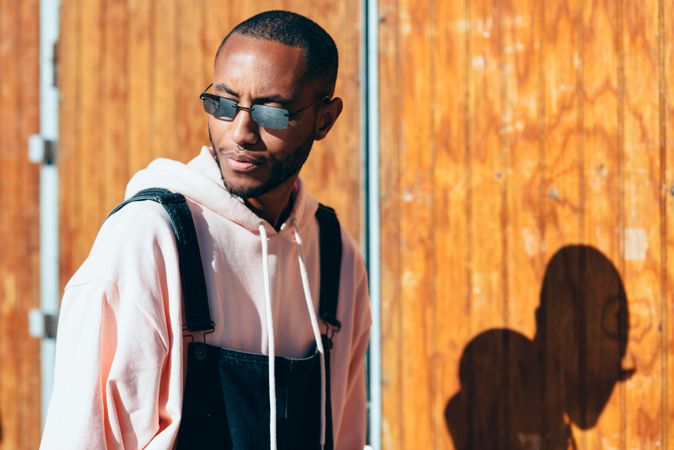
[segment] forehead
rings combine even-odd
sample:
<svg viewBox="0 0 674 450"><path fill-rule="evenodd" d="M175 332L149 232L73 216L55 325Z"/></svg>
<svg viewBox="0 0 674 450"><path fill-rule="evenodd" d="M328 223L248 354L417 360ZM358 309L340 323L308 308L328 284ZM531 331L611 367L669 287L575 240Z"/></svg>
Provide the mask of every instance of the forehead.
<svg viewBox="0 0 674 450"><path fill-rule="evenodd" d="M242 96L250 96L255 97L271 95L281 95L289 97L294 97L298 95L306 69L306 56L303 48L288 46L277 42L253 38L236 33L230 37L222 48L215 62L214 73L214 84L222 83Z"/></svg>

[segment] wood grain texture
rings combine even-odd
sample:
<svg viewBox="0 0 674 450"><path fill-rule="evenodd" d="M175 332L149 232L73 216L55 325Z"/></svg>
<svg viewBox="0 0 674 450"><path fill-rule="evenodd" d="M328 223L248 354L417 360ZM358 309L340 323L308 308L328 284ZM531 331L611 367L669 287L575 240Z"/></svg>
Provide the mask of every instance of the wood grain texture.
<svg viewBox="0 0 674 450"><path fill-rule="evenodd" d="M623 163L624 141L621 128L624 122L619 110L624 87L619 73L622 53L618 37L621 27L617 3L598 0L580 3L580 45L579 49L581 69L581 121L582 173L581 177L583 221L581 227L582 242L590 244L604 254L622 272L624 268L621 247L621 237L624 227L623 208ZM588 410L587 402L579 398L579 417L574 423L574 434L577 445L583 448L591 448L603 445L612 448L620 448L625 446L624 399L624 386L619 384L609 403L602 411L599 423L593 428L579 427L578 423L594 416ZM585 353L590 344L587 333L580 338L582 344L578 357L579 381L585 385L592 377L591 365ZM589 330L593 327L585 315L581 315L583 330Z"/></svg>
<svg viewBox="0 0 674 450"><path fill-rule="evenodd" d="M469 122L470 146L468 150L471 175L469 221L471 229L470 235L471 293L470 325L473 334L486 328L505 326L506 299L504 254L506 243L504 226L508 220L505 201L508 181L504 159L505 154L502 118L504 89L502 65L503 29L502 4L497 0L472 0L469 4L470 30L470 72L468 81L469 99Z"/></svg>
<svg viewBox="0 0 674 450"><path fill-rule="evenodd" d="M277 8L286 8L308 13L334 36L341 53L341 70L336 94L344 97L346 108L330 136L322 142L316 143L309 162L303 173L309 191L322 201L336 208L343 224L359 241L362 237L362 191L360 123L359 111L360 81L359 45L361 29L360 6L356 1L337 5L328 1L310 6L300 2L235 2L225 5L221 2L104 0L89 1L63 0L62 13L65 26L61 30L64 65L60 82L62 90L61 161L62 285L66 282L87 254L97 231L108 211L123 198L125 185L132 174L157 157L168 157L186 162L197 154L201 145L209 144L205 116L197 95L211 80L214 54L222 38L236 23L260 11Z"/></svg>
<svg viewBox="0 0 674 450"><path fill-rule="evenodd" d="M28 310L39 307L39 166L29 162L27 158L27 140L30 135L39 132L39 58L38 21L39 1L19 2L0 0L0 208L0 235L2 239L0 266L0 450L19 450L37 448L40 434L40 394L39 341L28 335Z"/></svg>
<svg viewBox="0 0 674 450"><path fill-rule="evenodd" d="M660 173L664 183L660 205L664 213L661 230L662 255L664 266L662 277L662 302L660 310L663 332L663 390L662 395L664 448L674 449L674 377L674 303L672 299L674 292L674 225L674 6L671 2L664 0L659 2L658 23L659 37L659 61L660 115L659 119L660 129Z"/></svg>
<svg viewBox="0 0 674 450"><path fill-rule="evenodd" d="M542 116L543 112L542 83L541 4L527 0L515 0L505 3L502 17L503 41L502 54L503 61L502 66L504 90L503 122L502 129L504 144L504 164L508 181L507 199L508 221L505 227L507 246L505 257L507 263L505 271L507 298L506 312L508 325L531 337L535 334L536 327L534 311L538 304L539 282L543 276L545 266L543 234L543 206L545 201L542 189L543 163Z"/></svg>
<svg viewBox="0 0 674 450"><path fill-rule="evenodd" d="M416 3L380 1L381 160L383 296L382 300L384 448L665 448L672 443L672 313L672 198L671 137L674 121L670 87L674 61L670 2L538 1L514 0ZM425 157L407 152L406 147L418 139L431 139L434 181L425 180ZM422 104L430 88L432 114L407 112L413 95ZM410 401L409 379L417 386L416 397ZM415 309L418 304L434 312L431 317ZM422 327L434 334L431 340L418 334ZM444 413L448 428L444 430L436 415ZM426 21L409 20L424 13ZM412 288L418 293L412 310ZM432 290L422 283L431 277ZM411 172L417 177L410 190ZM479 440L492 433L493 441Z"/></svg>
<svg viewBox="0 0 674 450"><path fill-rule="evenodd" d="M434 384L431 368L431 359L435 332L434 321L435 296L433 290L433 282L436 272L432 263L435 233L433 218L433 179L434 155L437 148L429 143L433 142L433 108L425 107L423 99L432 99L433 78L432 73L432 24L426 21L433 13L430 2L409 2L402 0L399 4L400 45L399 49L401 60L405 62L400 71L400 113L402 117L414 117L418 125L407 127L401 138L399 157L404 169L399 173L400 181L398 196L401 216L405 218L400 224L400 250L406 257L401 260L400 269L401 283L400 289L401 315L404 319L401 324L402 341L399 350L402 354L401 394L403 403L402 448L432 448L434 443L432 429L433 420L431 407Z"/></svg>
<svg viewBox="0 0 674 450"><path fill-rule="evenodd" d="M636 375L625 385L626 447L656 448L664 441L662 400L663 390L662 365L663 357L661 317L662 293L660 284L662 271L661 222L664 218L664 211L660 211L661 180L660 176L661 156L659 149L660 109L658 58L658 35L652 31L658 30L658 2L641 2L623 1L621 36L624 59L622 66L624 81L624 91L622 102L624 153L624 205L624 217L623 252L625 265L623 277L630 305L629 356L636 368Z"/></svg>
<svg viewBox="0 0 674 450"><path fill-rule="evenodd" d="M400 143L403 132L400 122L396 119L401 113L399 99L395 93L399 91L401 78L400 69L401 58L398 50L400 37L400 31L397 0L381 0L379 4L380 23L379 32L379 109L381 114L380 127L380 145L382 149L380 163L380 214L382 222L381 232L382 284L381 304L382 362L382 446L387 449L402 450L404 414L401 378L403 374L401 367L404 355L400 350L403 338L401 327L403 319L401 315L401 275L402 257L406 256L400 250L401 224L400 199L400 173L404 166L400 159Z"/></svg>
<svg viewBox="0 0 674 450"><path fill-rule="evenodd" d="M470 38L469 29L466 25L467 10L465 2L440 2L435 4L432 23L432 89L433 133L432 137L433 157L433 214L434 244L432 260L434 271L433 284L434 290L432 356L429 362L433 370L432 412L433 428L433 448L448 448L451 443L446 414L450 398L462 388L455 362L459 360L464 344L471 336L470 323L464 319L466 313L470 311L470 279L469 256L470 230L468 216L470 197L470 177L466 170L469 165L469 150L468 91L465 83L469 72L468 43Z"/></svg>

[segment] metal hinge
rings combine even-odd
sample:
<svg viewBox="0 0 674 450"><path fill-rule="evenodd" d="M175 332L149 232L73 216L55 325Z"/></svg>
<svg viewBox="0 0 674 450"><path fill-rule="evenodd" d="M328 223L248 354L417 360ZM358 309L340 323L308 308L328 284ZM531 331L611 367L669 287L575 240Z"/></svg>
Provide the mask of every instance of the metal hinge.
<svg viewBox="0 0 674 450"><path fill-rule="evenodd" d="M57 150L57 143L53 140L45 139L42 135L34 134L29 137L28 144L28 160L34 163L51 165L55 163Z"/></svg>
<svg viewBox="0 0 674 450"><path fill-rule="evenodd" d="M28 321L29 335L36 338L54 338L56 335L57 325L58 319L56 315L48 313L40 309L30 309L28 316Z"/></svg>

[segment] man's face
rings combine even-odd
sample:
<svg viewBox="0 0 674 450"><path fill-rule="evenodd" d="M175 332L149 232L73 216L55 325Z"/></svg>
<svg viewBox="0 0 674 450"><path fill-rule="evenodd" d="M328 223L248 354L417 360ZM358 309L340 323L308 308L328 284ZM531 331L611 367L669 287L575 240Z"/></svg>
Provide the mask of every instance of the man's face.
<svg viewBox="0 0 674 450"><path fill-rule="evenodd" d="M245 198L254 198L271 191L280 186L294 183L296 176L309 154L314 140L323 137L316 134L321 104L317 103L290 118L286 129L268 129L258 125L247 111L239 111L234 119L228 120L208 116L209 134L213 148L219 157L223 179L228 190L233 194ZM320 94L318 81L303 82L306 65L304 49L284 45L277 42L256 39L238 34L232 34L216 58L213 85L210 92L233 100L241 106L249 108L252 104L283 107L291 112L317 101Z"/></svg>

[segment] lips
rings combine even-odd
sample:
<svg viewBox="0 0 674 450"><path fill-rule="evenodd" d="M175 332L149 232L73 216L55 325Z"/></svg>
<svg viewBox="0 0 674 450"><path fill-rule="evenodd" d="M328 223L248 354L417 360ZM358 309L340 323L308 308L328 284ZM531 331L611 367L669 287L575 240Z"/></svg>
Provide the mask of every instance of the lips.
<svg viewBox="0 0 674 450"><path fill-rule="evenodd" d="M228 154L230 155L225 155L225 159L230 168L236 171L247 171L252 170L259 166L263 163L263 160L259 158L252 158L248 156L241 154Z"/></svg>

